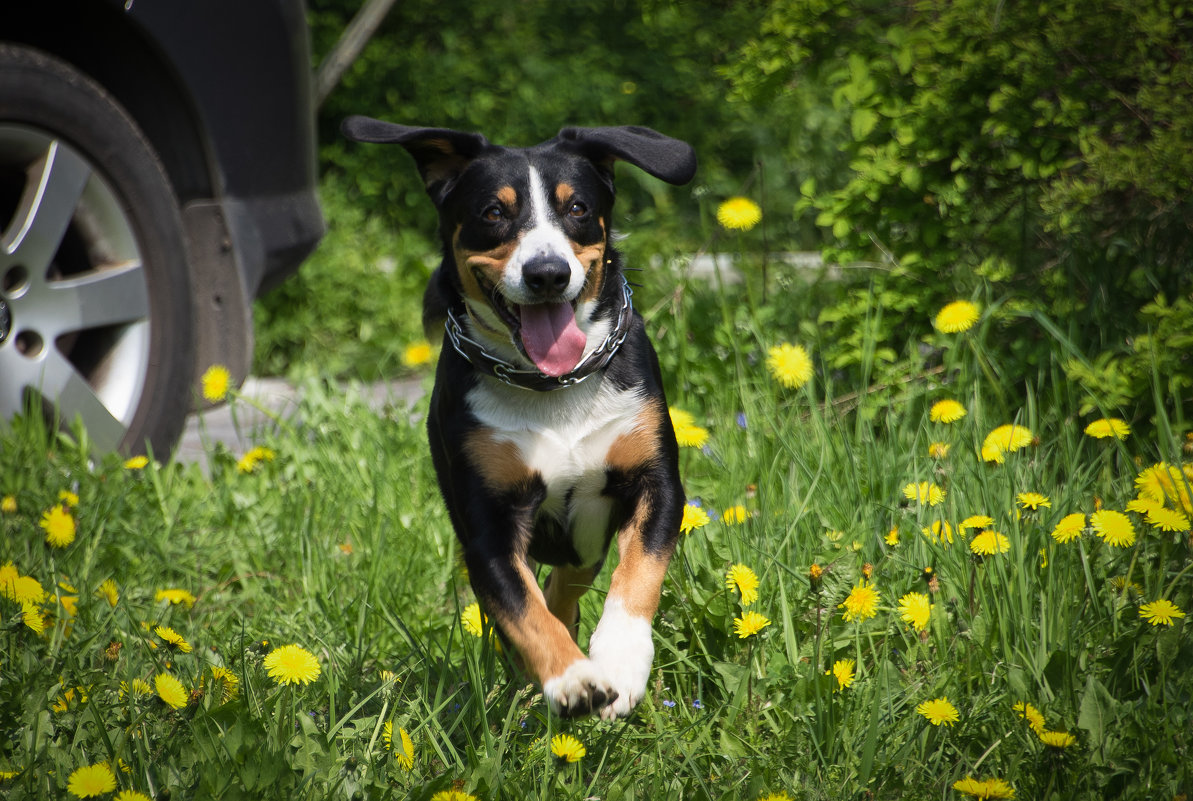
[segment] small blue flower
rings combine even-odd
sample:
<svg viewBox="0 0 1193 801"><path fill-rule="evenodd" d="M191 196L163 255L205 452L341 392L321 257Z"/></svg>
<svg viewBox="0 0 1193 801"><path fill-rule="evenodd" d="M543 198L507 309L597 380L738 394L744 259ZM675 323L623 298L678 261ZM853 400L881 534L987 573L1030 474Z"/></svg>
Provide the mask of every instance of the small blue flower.
<svg viewBox="0 0 1193 801"><path fill-rule="evenodd" d="M748 428L746 412L739 412L737 416L736 420L738 427L744 430Z"/></svg>
<svg viewBox="0 0 1193 801"><path fill-rule="evenodd" d="M663 705L668 708L673 708L676 706L676 702L672 700L663 700Z"/></svg>
<svg viewBox="0 0 1193 801"><path fill-rule="evenodd" d="M692 704L693 708L701 710L704 708L701 701L699 699L695 699Z"/></svg>

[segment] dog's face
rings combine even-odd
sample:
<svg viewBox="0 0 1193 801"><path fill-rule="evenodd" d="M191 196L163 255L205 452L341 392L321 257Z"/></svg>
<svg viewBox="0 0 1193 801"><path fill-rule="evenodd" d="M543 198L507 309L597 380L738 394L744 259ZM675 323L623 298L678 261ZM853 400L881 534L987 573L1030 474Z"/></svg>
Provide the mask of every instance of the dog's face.
<svg viewBox="0 0 1193 801"><path fill-rule="evenodd" d="M597 320L598 300L605 285L606 255L614 193L612 163L623 159L672 184L687 183L696 169L690 146L643 128L564 129L556 138L531 148L498 148L479 135L443 129L412 128L361 117L351 117L342 126L347 137L359 141L400 143L413 155L440 216L440 230L455 273L453 280L482 335L513 346L543 374L558 377L570 372L581 360Z"/></svg>
<svg viewBox="0 0 1193 801"><path fill-rule="evenodd" d="M473 161L461 174L440 202L441 224L452 254L459 286L477 324L499 338L506 337L544 374L557 377L572 370L582 357L604 277L605 253L613 193L594 165L586 159L549 150L504 150Z"/></svg>

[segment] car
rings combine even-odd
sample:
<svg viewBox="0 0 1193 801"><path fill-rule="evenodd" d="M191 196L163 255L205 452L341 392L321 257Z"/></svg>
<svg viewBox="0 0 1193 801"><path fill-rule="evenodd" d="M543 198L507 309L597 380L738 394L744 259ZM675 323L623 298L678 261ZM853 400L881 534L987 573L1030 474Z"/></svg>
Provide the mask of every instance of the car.
<svg viewBox="0 0 1193 801"><path fill-rule="evenodd" d="M222 364L239 383L252 366L252 300L297 269L321 238L325 226L317 197L316 138L308 26L302 0L83 0L5 4L0 9L0 425L20 413L44 414L66 428L81 420L93 451L168 454L179 439L187 414L200 404L199 378L208 367Z"/></svg>

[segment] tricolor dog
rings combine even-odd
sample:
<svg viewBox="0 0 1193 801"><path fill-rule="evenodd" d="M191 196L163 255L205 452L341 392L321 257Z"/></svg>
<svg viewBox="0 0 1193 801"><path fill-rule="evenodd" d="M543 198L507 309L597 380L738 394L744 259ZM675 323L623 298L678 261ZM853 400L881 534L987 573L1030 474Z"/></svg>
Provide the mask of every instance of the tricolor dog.
<svg viewBox="0 0 1193 801"><path fill-rule="evenodd" d="M479 602L517 652L556 713L570 716L597 713L608 719L627 715L644 695L654 654L651 629L665 572L676 544L684 500L675 441L655 353L631 297L611 235L615 161L624 161L674 185L686 184L695 174L695 156L689 145L641 127L565 128L554 138L531 148L500 148L476 133L405 126L354 115L343 122L344 135L359 142L400 144L412 155L439 214L444 257L424 296L424 325L444 339L427 423L434 468ZM578 648L579 600L599 573L615 533L620 557L587 656ZM542 589L535 575L538 564L552 566Z"/></svg>

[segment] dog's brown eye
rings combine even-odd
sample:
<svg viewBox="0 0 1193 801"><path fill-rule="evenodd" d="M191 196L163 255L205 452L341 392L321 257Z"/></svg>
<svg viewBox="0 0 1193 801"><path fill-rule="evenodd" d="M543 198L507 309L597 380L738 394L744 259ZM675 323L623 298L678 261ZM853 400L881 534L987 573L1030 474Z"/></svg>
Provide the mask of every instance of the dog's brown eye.
<svg viewBox="0 0 1193 801"><path fill-rule="evenodd" d="M573 217L579 218L584 216L588 210L584 204L578 201L573 201L568 209L568 214Z"/></svg>
<svg viewBox="0 0 1193 801"><path fill-rule="evenodd" d="M497 222L504 219L504 213L501 207L495 205L487 208L482 213L482 218L489 222Z"/></svg>

